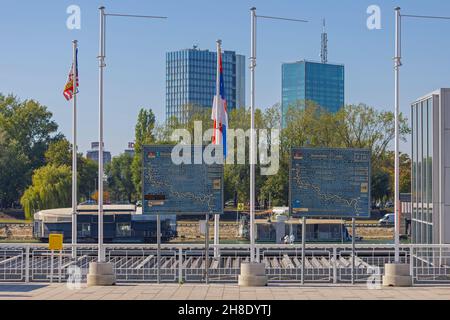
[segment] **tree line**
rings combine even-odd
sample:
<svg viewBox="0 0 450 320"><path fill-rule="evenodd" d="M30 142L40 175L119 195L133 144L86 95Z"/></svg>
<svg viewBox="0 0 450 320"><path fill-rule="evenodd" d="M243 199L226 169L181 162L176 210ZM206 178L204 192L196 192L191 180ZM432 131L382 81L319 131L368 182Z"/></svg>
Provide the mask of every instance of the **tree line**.
<svg viewBox="0 0 450 320"><path fill-rule="evenodd" d="M71 185L72 147L63 134L59 132L57 123L52 119L53 115L47 107L34 100L28 100L22 101L14 95L5 96L0 93L0 209L5 209L22 206L25 211L27 218L32 218L33 213L42 209L71 206ZM78 154L79 201L89 199L97 174L97 164Z"/></svg>
<svg viewBox="0 0 450 320"><path fill-rule="evenodd" d="M281 110L279 104L264 110L257 109L255 115L255 129L279 129L281 133L280 144L280 169L276 175L268 176L256 175L256 189L259 205L267 204L269 200L272 205L283 206L288 204L289 170L290 148L300 146L350 148L366 148L372 151L371 189L373 201L392 199L394 187L394 154L389 148L395 134L394 116L392 112L380 111L364 104L345 106L336 113L332 113L307 100L302 107L293 107L288 110L286 116L287 124L286 128L281 128ZM193 134L195 121L202 121L204 131L212 127L210 110L199 111L199 108L192 108L190 120L184 124L180 124L175 117L163 124L157 124L153 111L149 109L140 109L135 130L135 154L133 158L125 154L113 159L111 166L107 169L110 192L123 199L141 200L142 152L142 146L146 144L174 144L170 139L174 129L185 128ZM247 202L249 198L250 171L248 165L226 164L224 170L225 200L232 200L236 202ZM242 108L229 111L229 128L248 130L250 126L250 111ZM410 177L411 160L407 154L401 154L400 192L409 193L411 184ZM407 119L400 114L400 134L403 141L410 132ZM248 146L246 152L246 163L248 163ZM249 146L249 138L245 143ZM256 171L259 172L259 164Z"/></svg>
<svg viewBox="0 0 450 320"><path fill-rule="evenodd" d="M272 205L288 205L289 154L292 147L305 146L318 147L369 148L372 152L372 195L373 201L391 198L393 193L393 152L389 149L394 136L394 116L392 112L380 111L363 104L346 106L336 113L331 113L308 101L288 109L286 116L287 127L281 128L280 105L275 105L265 110L256 109L255 124L257 129L279 129L281 133L280 140L280 169L276 175L264 176L257 174L256 181L257 200L262 205L270 201ZM58 126L47 107L34 100L22 101L13 95L5 96L0 93L0 209L22 206L29 219L38 210L61 207L69 207L71 202L71 183L72 145L58 130ZM152 109L143 108L139 111L135 128L135 155L122 154L114 158L105 168L107 179L105 190L110 201L134 203L142 199L142 147L147 144L174 144L170 139L174 129L184 128L193 133L195 121L202 121L204 131L212 127L210 110L186 106L190 111L190 120L183 125L174 117L163 123L158 123ZM237 202L247 202L249 198L249 165L227 164L224 169L225 200L233 200ZM96 198L97 164L78 153L79 202ZM242 108L229 111L229 128L250 129L250 111ZM401 154L401 192L409 192L411 159L405 154ZM406 117L400 116L400 131L403 141L410 132ZM247 140L246 156L248 164L249 141Z"/></svg>

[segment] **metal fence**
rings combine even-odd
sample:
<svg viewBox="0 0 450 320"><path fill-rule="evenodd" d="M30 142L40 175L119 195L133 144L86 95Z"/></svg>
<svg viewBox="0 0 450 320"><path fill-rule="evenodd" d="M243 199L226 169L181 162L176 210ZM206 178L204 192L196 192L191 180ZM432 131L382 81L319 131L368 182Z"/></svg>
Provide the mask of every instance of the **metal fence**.
<svg viewBox="0 0 450 320"><path fill-rule="evenodd" d="M249 261L249 245L221 245L217 247L219 252L216 256L213 245L207 253L203 245L162 245L159 256L156 245L105 245L107 262L113 263L118 283L194 282L223 283L237 283L241 263ZM384 273L384 264L394 262L394 247L390 245L374 245L358 244L353 252L351 245L307 245L304 253L299 245L257 245L257 256L260 262L265 264L269 283L297 283L301 284L322 283L360 283L370 281L379 281ZM0 249L0 282L66 282L73 272L78 272L83 282L86 278L90 262L97 262L97 247L93 245L77 245L73 254L71 245L66 245L62 251L49 251L45 245L23 245L1 244ZM400 251L401 262L409 265L414 285L427 284L450 285L450 246L414 245L402 245Z"/></svg>

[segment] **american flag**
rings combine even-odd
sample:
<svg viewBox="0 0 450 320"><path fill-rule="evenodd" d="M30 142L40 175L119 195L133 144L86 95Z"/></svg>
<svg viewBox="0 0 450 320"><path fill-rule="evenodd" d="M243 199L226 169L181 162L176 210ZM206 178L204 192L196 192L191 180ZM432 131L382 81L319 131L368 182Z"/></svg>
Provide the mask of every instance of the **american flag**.
<svg viewBox="0 0 450 320"><path fill-rule="evenodd" d="M223 145L223 153L225 158L227 155L227 131L228 123L227 102L225 97L224 80L222 58L222 52L220 46L219 46L217 54L218 56L218 72L217 77L219 77L219 96L215 95L214 99L212 111L212 120L214 121L213 128L213 132L212 143L216 145Z"/></svg>
<svg viewBox="0 0 450 320"><path fill-rule="evenodd" d="M73 65L72 65L69 72L68 80L65 86L63 94L67 101L69 101L73 98L74 92L74 84L73 77L74 79L73 70ZM78 54L78 48L76 51L75 65L76 73L76 89L77 87L76 93L78 93L79 80L78 75L78 58L77 60Z"/></svg>

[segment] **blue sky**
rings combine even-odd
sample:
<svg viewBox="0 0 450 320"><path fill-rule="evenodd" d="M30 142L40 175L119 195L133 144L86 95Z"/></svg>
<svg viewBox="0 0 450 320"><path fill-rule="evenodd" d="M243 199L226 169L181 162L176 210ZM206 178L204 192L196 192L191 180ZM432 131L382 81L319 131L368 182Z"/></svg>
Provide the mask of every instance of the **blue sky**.
<svg viewBox="0 0 450 320"><path fill-rule="evenodd" d="M0 52L0 93L13 93L22 99L35 98L50 109L64 134L71 139L71 107L61 95L71 62L71 39L79 39L80 90L79 101L79 148L84 152L88 149L91 141L96 141L98 136L98 67L98 6L105 5L108 12L136 14L165 15L170 18L166 21L108 18L107 51L105 81L105 145L116 156L133 140L135 120L140 107L151 107L161 123L165 118L165 53L198 44L200 48L214 50L216 38L222 39L224 48L249 56L250 46L250 7L256 6L259 14L309 19L308 24L260 20L258 31L257 106L265 109L281 100L281 63L303 59L319 60L321 24L322 17L327 19L329 38L329 61L346 65L346 103L364 102L381 110L392 110L393 104L394 6L401 6L404 13L450 15L450 2L437 0L426 1L350 0L280 0L276 1L262 0L190 0L106 0L102 1L84 0L48 0L42 1L0 0L0 34L3 46ZM450 87L450 62L448 58L449 43L442 36L450 33L450 21L405 20L403 30L403 53L401 109L409 115L409 102L439 87ZM373 4L381 6L382 29L369 31L366 26L367 7ZM81 6L81 30L66 29L67 7L73 4ZM402 144L402 151L409 152L409 144Z"/></svg>

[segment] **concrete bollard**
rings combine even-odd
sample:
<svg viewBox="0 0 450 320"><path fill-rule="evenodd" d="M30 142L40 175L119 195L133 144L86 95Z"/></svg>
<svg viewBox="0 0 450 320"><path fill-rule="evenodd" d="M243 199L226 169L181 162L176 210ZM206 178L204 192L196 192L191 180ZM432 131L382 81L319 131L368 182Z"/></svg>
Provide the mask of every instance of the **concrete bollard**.
<svg viewBox="0 0 450 320"><path fill-rule="evenodd" d="M116 284L116 279L113 268L113 264L109 263L100 263L94 262L89 264L89 272L87 276L87 283L88 287L95 286L111 286Z"/></svg>
<svg viewBox="0 0 450 320"><path fill-rule="evenodd" d="M412 277L410 273L410 266L407 264L385 264L385 274L383 277L383 286L398 287L412 287Z"/></svg>
<svg viewBox="0 0 450 320"><path fill-rule="evenodd" d="M260 287L267 286L268 281L267 277L265 273L265 264L261 263L241 263L241 274L239 275L238 282L239 286L248 287Z"/></svg>

